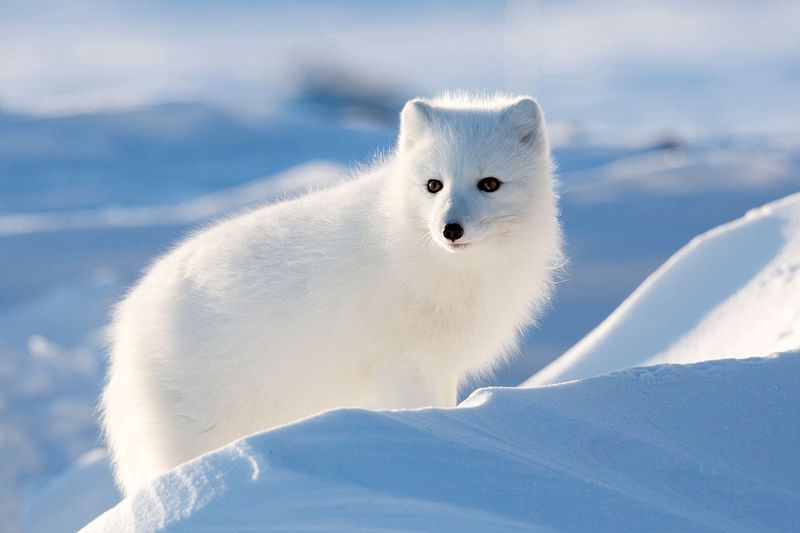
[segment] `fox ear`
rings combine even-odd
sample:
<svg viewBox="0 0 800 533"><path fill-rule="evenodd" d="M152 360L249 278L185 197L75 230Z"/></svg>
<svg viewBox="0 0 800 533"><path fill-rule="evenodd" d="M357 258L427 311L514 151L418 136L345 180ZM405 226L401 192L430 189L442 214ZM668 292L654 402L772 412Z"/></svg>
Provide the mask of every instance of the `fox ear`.
<svg viewBox="0 0 800 533"><path fill-rule="evenodd" d="M539 106L536 101L529 97L523 97L503 111L503 119L512 129L516 134L523 145L532 147L544 138L544 123L543 114Z"/></svg>
<svg viewBox="0 0 800 533"><path fill-rule="evenodd" d="M407 150L411 148L415 142L421 138L428 129L431 123L432 115L433 111L430 105L417 98L406 103L401 113L399 144L401 150Z"/></svg>

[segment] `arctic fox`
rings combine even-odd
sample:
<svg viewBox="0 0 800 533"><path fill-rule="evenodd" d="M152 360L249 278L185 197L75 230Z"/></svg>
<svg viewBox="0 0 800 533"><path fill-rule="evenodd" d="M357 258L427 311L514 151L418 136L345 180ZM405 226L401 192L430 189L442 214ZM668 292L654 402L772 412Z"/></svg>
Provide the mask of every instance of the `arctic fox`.
<svg viewBox="0 0 800 533"><path fill-rule="evenodd" d="M541 110L532 98L451 95L432 100L415 99L404 105L397 148L380 164L335 187L257 209L198 232L156 262L117 307L110 330L111 366L102 400L103 422L119 485L128 494L173 466L241 437L335 407L406 408L455 405L458 385L470 374L486 371L514 349L518 333L531 323L550 293L554 268L560 263L561 240L548 139Z"/></svg>

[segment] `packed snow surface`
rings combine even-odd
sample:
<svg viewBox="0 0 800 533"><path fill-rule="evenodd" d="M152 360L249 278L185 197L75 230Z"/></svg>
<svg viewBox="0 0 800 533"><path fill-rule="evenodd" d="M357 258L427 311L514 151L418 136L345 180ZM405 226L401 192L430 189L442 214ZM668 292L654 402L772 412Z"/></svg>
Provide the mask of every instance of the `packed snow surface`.
<svg viewBox="0 0 800 533"><path fill-rule="evenodd" d="M236 531L303 530L350 531L361 528L452 531L533 531L546 529L596 531L741 531L750 530L797 531L800 526L800 456L796 452L800 437L800 398L796 393L800 372L800 353L794 352L770 357L636 368L592 379L539 388L479 390L457 408L392 411L337 410L244 439L176 468L92 522L84 531Z"/></svg>
<svg viewBox="0 0 800 533"><path fill-rule="evenodd" d="M575 346L528 381L529 385L546 384L598 375L629 366L689 362L726 357L745 357L800 347L800 270L800 193L749 211L744 217L699 236L682 249L653 274L601 324Z"/></svg>

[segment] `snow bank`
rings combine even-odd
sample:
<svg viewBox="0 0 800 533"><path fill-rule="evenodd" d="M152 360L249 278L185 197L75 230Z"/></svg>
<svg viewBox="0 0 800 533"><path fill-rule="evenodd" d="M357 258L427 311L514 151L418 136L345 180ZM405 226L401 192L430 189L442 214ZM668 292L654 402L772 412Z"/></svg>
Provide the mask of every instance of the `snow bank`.
<svg viewBox="0 0 800 533"><path fill-rule="evenodd" d="M676 254L652 275L602 323L571 349L529 380L525 385L538 385L594 376L629 366L687 362L726 357L743 357L797 348L800 344L800 201L799 193L747 213L743 218L717 228L696 238Z"/></svg>
<svg viewBox="0 0 800 533"><path fill-rule="evenodd" d="M772 357L638 368L588 380L532 389L481 389L457 408L385 412L337 410L245 439L178 467L92 522L84 531L271 530L349 530L368 528L427 530L645 530L649 531L748 530L796 531L800 526L800 456L795 452L800 438L800 399L795 392L800 375L800 352Z"/></svg>

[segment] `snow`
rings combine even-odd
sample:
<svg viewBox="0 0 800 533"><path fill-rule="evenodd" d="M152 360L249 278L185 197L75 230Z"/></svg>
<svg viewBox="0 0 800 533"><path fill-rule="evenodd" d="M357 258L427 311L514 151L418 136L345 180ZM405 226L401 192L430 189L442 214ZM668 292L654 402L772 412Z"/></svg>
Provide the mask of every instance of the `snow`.
<svg viewBox="0 0 800 533"><path fill-rule="evenodd" d="M121 498L109 469L106 451L100 448L96 448L82 455L69 470L52 480L43 491L26 501L21 511L20 528L25 531L42 533L64 531L76 531L96 517L100 511L114 506Z"/></svg>
<svg viewBox="0 0 800 533"><path fill-rule="evenodd" d="M83 531L307 530L346 531L365 529L460 531L614 530L681 531L796 531L800 524L800 459L795 452L800 438L800 400L795 393L800 373L800 353L792 352L765 358L714 361L688 365L662 365L627 370L600 377L553 386L525 389L499 388L479 390L457 408L389 411L337 410L244 439L176 468L90 523Z"/></svg>
<svg viewBox="0 0 800 533"><path fill-rule="evenodd" d="M25 487L31 494L43 485L45 476L61 472L82 454L98 445L94 407L106 367L101 357L103 341L98 327L104 322L108 308L121 288L114 276L96 275L87 280L63 285L57 289L11 310L0 310L0 520L0 529L10 529L8 523L15 515Z"/></svg>
<svg viewBox="0 0 800 533"><path fill-rule="evenodd" d="M140 226L195 224L261 203L274 201L312 189L329 186L340 179L344 172L342 167L332 162L315 161L299 165L283 172L215 193L205 194L177 204L134 207L109 207L100 209L59 212L41 212L0 215L0 236L25 234L30 233L113 228L128 228Z"/></svg>
<svg viewBox="0 0 800 533"><path fill-rule="evenodd" d="M566 353L535 375L527 384L538 385L588 377L627 367L669 362L676 363L727 357L743 357L797 348L800 344L800 308L791 304L800 300L800 195L796 194L746 213L744 217L699 236L678 252L652 275L601 324Z"/></svg>
<svg viewBox="0 0 800 533"><path fill-rule="evenodd" d="M567 188L578 202L597 202L617 195L620 190L636 190L659 193L670 196L710 192L745 191L767 186L776 186L791 183L792 155L779 147L743 143L735 151L718 146L679 146L661 151L644 151L571 176Z"/></svg>

